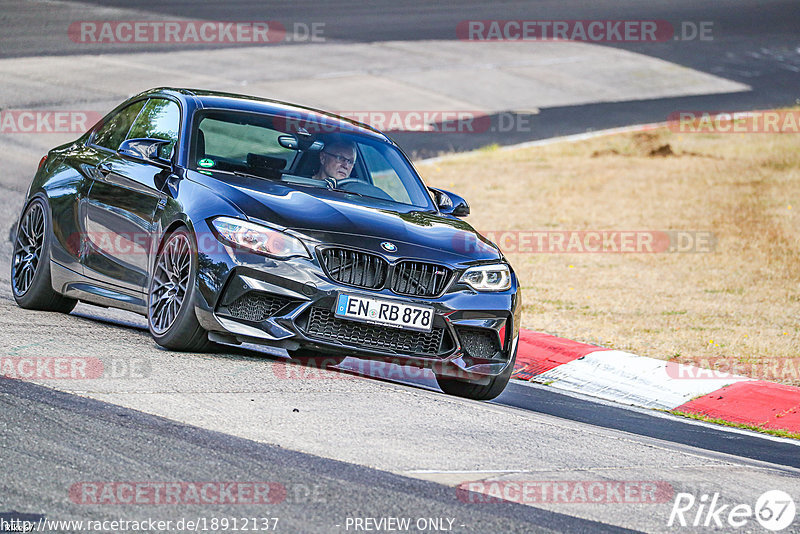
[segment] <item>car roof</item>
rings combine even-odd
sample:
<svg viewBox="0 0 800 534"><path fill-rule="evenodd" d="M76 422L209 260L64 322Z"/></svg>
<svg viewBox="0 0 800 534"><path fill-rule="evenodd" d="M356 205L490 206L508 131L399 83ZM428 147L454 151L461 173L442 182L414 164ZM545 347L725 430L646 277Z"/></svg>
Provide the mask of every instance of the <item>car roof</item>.
<svg viewBox="0 0 800 534"><path fill-rule="evenodd" d="M169 95L182 101L185 108L191 112L201 109L220 109L258 113L288 117L296 117L311 121L317 121L334 128L340 126L348 132L361 134L382 141L394 144L387 136L378 130L366 124L322 110L285 102L247 95L206 90L180 88L162 87L148 90L132 98L139 98L145 96Z"/></svg>

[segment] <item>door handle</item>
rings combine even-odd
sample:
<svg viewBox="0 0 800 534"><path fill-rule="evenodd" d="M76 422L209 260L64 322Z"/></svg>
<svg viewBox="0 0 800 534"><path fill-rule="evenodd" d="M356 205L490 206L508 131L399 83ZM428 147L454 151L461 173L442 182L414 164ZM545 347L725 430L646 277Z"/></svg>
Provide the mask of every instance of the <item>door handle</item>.
<svg viewBox="0 0 800 534"><path fill-rule="evenodd" d="M112 164L107 162L103 162L99 164L98 164L97 168L100 173L105 174L112 172Z"/></svg>

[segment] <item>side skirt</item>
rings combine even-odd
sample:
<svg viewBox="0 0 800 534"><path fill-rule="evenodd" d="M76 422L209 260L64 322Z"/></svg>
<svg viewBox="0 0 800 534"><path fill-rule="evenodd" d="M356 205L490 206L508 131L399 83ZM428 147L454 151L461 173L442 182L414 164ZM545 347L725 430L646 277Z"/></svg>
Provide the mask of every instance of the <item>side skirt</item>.
<svg viewBox="0 0 800 534"><path fill-rule="evenodd" d="M147 306L145 294L123 290L118 287L109 286L86 278L80 274L65 267L51 260L51 276L54 289L65 296L90 304L121 309L134 312L143 315L147 315Z"/></svg>

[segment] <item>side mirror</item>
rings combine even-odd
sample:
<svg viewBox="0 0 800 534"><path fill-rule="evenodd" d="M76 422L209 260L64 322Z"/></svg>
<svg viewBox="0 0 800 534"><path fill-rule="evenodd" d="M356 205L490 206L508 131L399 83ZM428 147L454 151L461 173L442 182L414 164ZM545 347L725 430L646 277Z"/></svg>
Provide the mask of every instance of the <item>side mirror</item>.
<svg viewBox="0 0 800 534"><path fill-rule="evenodd" d="M470 209L468 204L465 199L453 193L443 190L435 188L429 188L433 196L435 202L440 211L440 212L458 217L465 217L470 214Z"/></svg>
<svg viewBox="0 0 800 534"><path fill-rule="evenodd" d="M161 166L172 166L171 160L161 157L159 153L162 146L167 145L173 142L168 140L145 138L126 139L120 146L117 152L123 156L137 160L155 164Z"/></svg>

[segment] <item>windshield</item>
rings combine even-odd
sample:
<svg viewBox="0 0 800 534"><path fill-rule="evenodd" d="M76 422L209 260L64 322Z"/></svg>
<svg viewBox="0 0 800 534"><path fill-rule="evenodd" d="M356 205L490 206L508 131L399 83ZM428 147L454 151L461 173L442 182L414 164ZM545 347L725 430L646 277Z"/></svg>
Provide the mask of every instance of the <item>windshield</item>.
<svg viewBox="0 0 800 534"><path fill-rule="evenodd" d="M427 189L402 153L394 145L351 131L332 131L331 124L321 125L317 129L305 121L301 129L284 117L250 113L213 110L204 110L196 114L192 130L189 167L198 171L219 171L249 176L256 180L263 179L278 180L295 185L324 188L365 197L427 209L434 209Z"/></svg>

